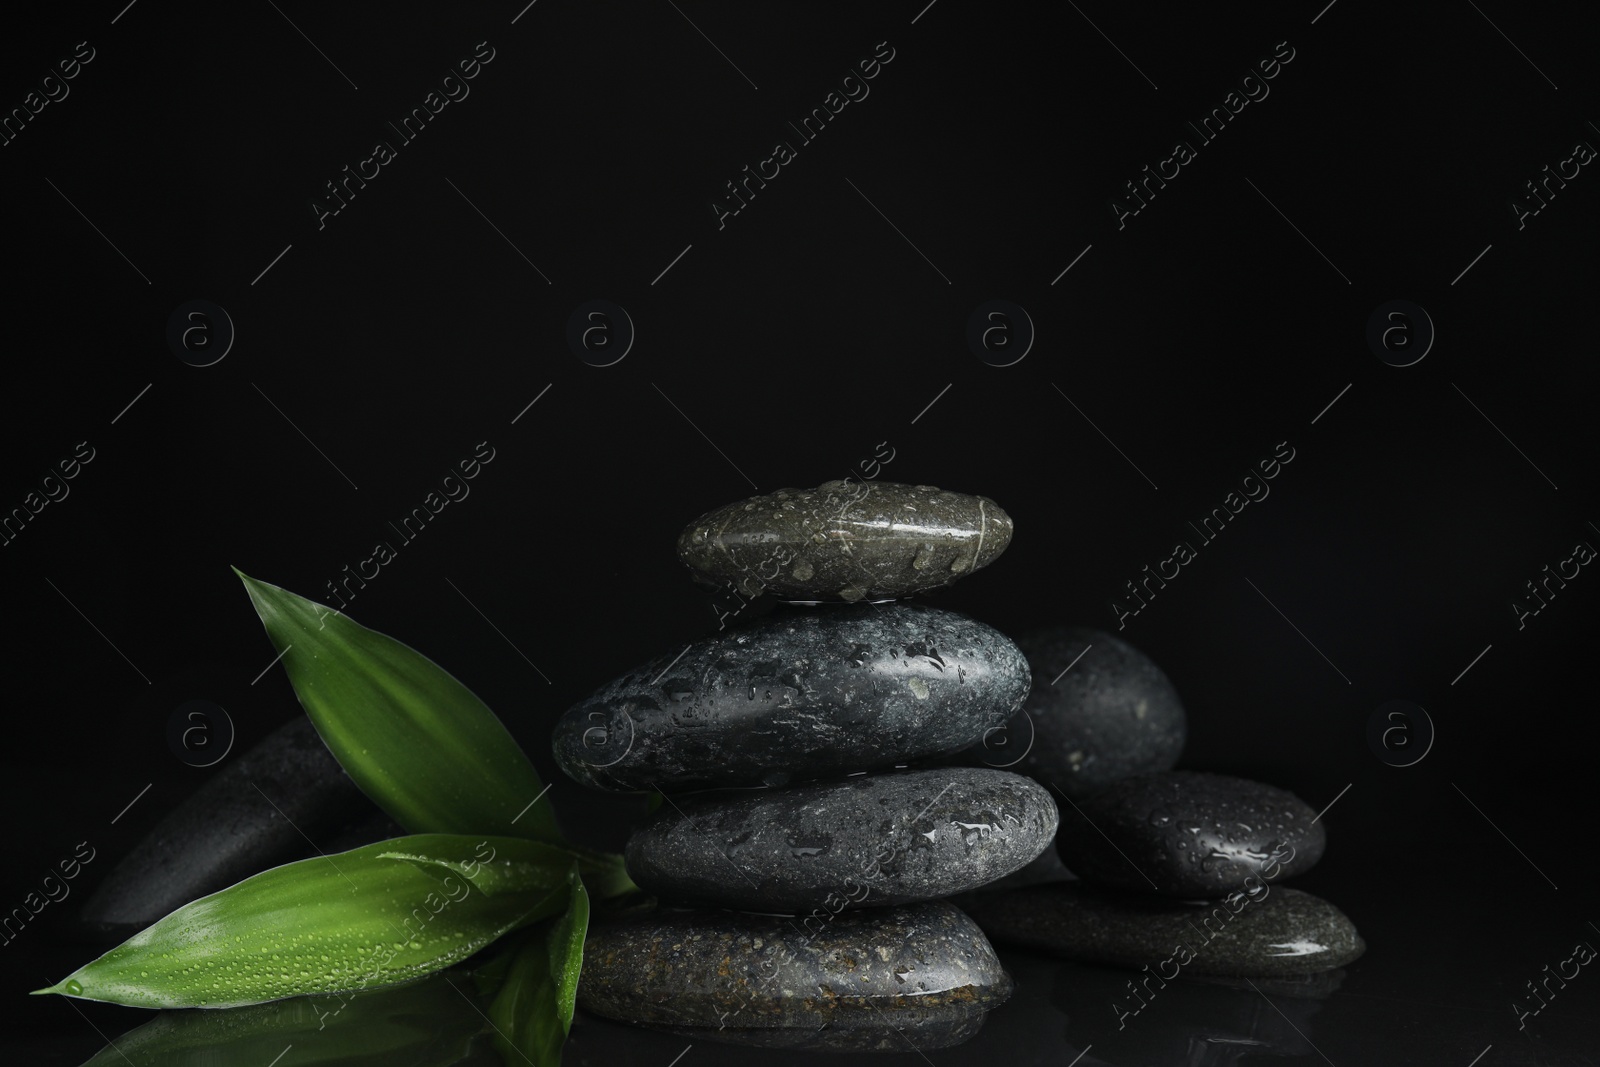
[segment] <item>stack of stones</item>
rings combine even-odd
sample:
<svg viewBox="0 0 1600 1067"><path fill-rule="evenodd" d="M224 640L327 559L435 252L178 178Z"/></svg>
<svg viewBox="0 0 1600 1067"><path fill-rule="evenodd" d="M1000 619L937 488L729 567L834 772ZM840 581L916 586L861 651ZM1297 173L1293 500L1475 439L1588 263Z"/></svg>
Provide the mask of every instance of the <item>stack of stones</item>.
<svg viewBox="0 0 1600 1067"><path fill-rule="evenodd" d="M1186 717L1174 687L1156 665L1136 649L1107 633L1083 629L1053 629L1019 637L1038 683L1006 733L1027 746L1013 768L1053 787L1066 799L1054 850L994 891L963 898L962 905L992 938L1090 962L1130 967L1146 973L1131 993L1141 998L1181 972L1190 976L1299 977L1338 968L1360 956L1366 947L1349 918L1318 896L1275 885L1314 866L1325 849L1326 825L1309 805L1285 790L1243 778L1173 769L1186 739ZM1144 1001L1129 998L1134 1013Z"/></svg>
<svg viewBox="0 0 1600 1067"><path fill-rule="evenodd" d="M907 1050L948 1046L970 1037L1013 987L986 937L967 915L943 899L1012 875L1048 850L1059 816L1050 792L1029 777L988 766L957 765L956 754L979 744L1020 711L1031 685L1027 658L1006 636L974 619L900 599L949 584L997 559L1011 539L1012 521L993 501L922 486L831 482L813 490L786 490L721 507L693 522L679 539L678 553L697 578L749 598L763 595L783 601L771 614L665 654L601 688L565 713L555 729L554 754L568 775L596 789L659 791L663 800L625 847L630 876L662 903L654 912L595 928L587 941L577 1001L590 1013L698 1038L780 1047Z"/></svg>

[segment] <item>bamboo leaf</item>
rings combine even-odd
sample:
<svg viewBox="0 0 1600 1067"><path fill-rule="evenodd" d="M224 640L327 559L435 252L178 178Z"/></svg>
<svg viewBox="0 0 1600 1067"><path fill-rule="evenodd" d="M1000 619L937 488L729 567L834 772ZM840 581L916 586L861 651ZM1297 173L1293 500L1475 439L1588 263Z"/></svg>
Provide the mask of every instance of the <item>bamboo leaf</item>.
<svg viewBox="0 0 1600 1067"><path fill-rule="evenodd" d="M428 855L410 853L397 848L382 854L384 858L400 859L458 873L489 895L508 891L521 892L532 878L551 888L560 888L565 870L574 865L602 898L613 898L641 891L626 873L624 856L614 853L601 853L577 847L522 841L511 858L487 858L478 854L489 850L479 849L470 857L437 853ZM559 872L561 877L551 879L551 872Z"/></svg>
<svg viewBox="0 0 1600 1067"><path fill-rule="evenodd" d="M536 803L544 792L533 766L495 714L462 683L425 656L401 642L355 623L343 614L271 584L253 579L236 570L245 586L303 706L324 742L357 785L394 819L412 833L490 833L558 843L562 839L549 803Z"/></svg>
<svg viewBox="0 0 1600 1067"><path fill-rule="evenodd" d="M562 1046L571 1029L590 908L588 896L576 864L569 871L571 893L564 913L529 930L508 962L496 969L504 972L500 987L490 1006L488 1014L496 1029L496 1041L508 1063L527 1061L542 1067L559 1067Z"/></svg>
<svg viewBox="0 0 1600 1067"><path fill-rule="evenodd" d="M299 995L360 991L415 979L460 962L507 933L566 909L574 860L568 855L553 856L548 846L518 838L459 835L412 835L274 868L182 907L47 989L36 991L145 1007L232 1007Z"/></svg>

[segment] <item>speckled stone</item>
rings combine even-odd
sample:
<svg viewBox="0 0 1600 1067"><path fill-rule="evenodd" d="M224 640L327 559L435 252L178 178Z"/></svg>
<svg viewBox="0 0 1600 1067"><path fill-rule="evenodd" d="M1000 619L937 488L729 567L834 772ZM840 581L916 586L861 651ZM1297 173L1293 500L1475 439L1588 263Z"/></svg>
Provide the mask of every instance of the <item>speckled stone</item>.
<svg viewBox="0 0 1600 1067"><path fill-rule="evenodd" d="M629 873L641 887L667 900L756 911L805 913L933 899L974 888L1018 870L1047 848L1058 824L1056 808L1047 790L1030 779L1003 771L958 767L862 776L768 791L673 798L630 838L625 853Z"/></svg>
<svg viewBox="0 0 1600 1067"><path fill-rule="evenodd" d="M1009 544L1014 526L1011 519L993 500L938 489L894 483L833 481L808 490L787 489L720 507L699 517L678 537L678 557L702 579L752 597L766 592L790 599L854 601L893 598L944 586L994 561Z"/></svg>
<svg viewBox="0 0 1600 1067"><path fill-rule="evenodd" d="M828 610L786 609L745 630L724 633L669 652L606 685L567 711L555 726L554 758L571 777L590 787L623 790L768 785L887 767L954 752L974 744L1021 706L1031 679L1024 655L999 631L962 615L920 605L844 606Z"/></svg>
<svg viewBox="0 0 1600 1067"><path fill-rule="evenodd" d="M967 754L975 764L1007 767L1051 784L1077 800L1130 776L1172 769L1181 755L1187 736L1186 714L1175 688L1158 666L1142 652L1109 633L1092 629L1057 627L1019 635L1015 641L1030 662L1034 683L1024 706L1002 730L993 733Z"/></svg>
<svg viewBox="0 0 1600 1067"><path fill-rule="evenodd" d="M1187 903L1093 889L1078 883L1060 883L996 893L974 894L962 900L972 916L993 940L1048 951L1077 961L1140 968L1149 965L1153 974L1169 980L1177 974L1258 977L1306 975L1344 966L1361 956L1366 946L1350 919L1328 902L1305 892L1263 884L1253 896L1242 891L1221 902Z"/></svg>
<svg viewBox="0 0 1600 1067"><path fill-rule="evenodd" d="M1241 778L1193 771L1174 771L1131 778L1063 809L1056 845L1063 862L1083 880L1098 885L1187 899L1218 899L1242 888L1247 878L1276 881L1312 868L1325 850L1325 828L1312 808L1287 790Z"/></svg>
<svg viewBox="0 0 1600 1067"><path fill-rule="evenodd" d="M941 901L862 913L847 913L803 924L799 919L721 911L665 911L591 929L585 944L577 1004L596 1015L655 1028L696 1032L774 1030L796 1033L897 1025L901 1019L927 1027L942 1023L955 1027L1006 1001L1014 986L981 930L959 909Z"/></svg>
<svg viewBox="0 0 1600 1067"><path fill-rule="evenodd" d="M268 868L317 854L307 835L325 845L336 837L353 847L403 833L370 802L342 769L317 734L309 718L301 715L267 736L253 748L218 767L198 790L161 819L135 848L112 869L85 904L77 931L86 937L116 939L128 937L186 903L219 890Z"/></svg>
<svg viewBox="0 0 1600 1067"><path fill-rule="evenodd" d="M1055 882L1076 880L1076 876L1063 864L1056 848L1046 848L1040 855L1018 870L998 880L978 887L977 891L982 892L1005 890Z"/></svg>

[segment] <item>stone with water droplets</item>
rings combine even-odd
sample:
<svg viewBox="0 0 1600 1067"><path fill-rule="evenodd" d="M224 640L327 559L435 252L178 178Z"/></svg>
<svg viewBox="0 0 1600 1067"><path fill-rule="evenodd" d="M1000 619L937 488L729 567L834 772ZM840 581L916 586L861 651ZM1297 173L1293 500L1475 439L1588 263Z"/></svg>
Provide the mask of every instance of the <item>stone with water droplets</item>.
<svg viewBox="0 0 1600 1067"><path fill-rule="evenodd" d="M972 762L1011 769L1050 783L1076 800L1130 776L1168 770L1177 763L1187 738L1186 715L1175 687L1147 655L1111 634L1095 629L1056 627L1019 635L1015 640L1030 662L1034 683L1022 710L967 754Z"/></svg>
<svg viewBox="0 0 1600 1067"><path fill-rule="evenodd" d="M976 743L1020 706L1030 683L1024 655L999 631L959 614L918 605L843 606L825 611L786 608L747 629L717 635L664 654L606 685L562 715L553 733L554 758L571 777L591 787L619 790L771 785L887 767L956 752Z"/></svg>
<svg viewBox="0 0 1600 1067"><path fill-rule="evenodd" d="M1178 974L1253 977L1307 975L1346 965L1361 956L1366 946L1350 919L1328 901L1297 890L1261 884L1258 893L1238 892L1227 898L1206 903L1188 903L1098 889L1070 882L967 896L961 904L995 941L1051 952L1078 961L1149 969L1160 979L1170 980Z"/></svg>
<svg viewBox="0 0 1600 1067"><path fill-rule="evenodd" d="M1084 881L1098 885L1187 899L1216 899L1245 888L1247 878L1259 884L1304 872L1319 860L1325 847L1325 830L1314 809L1287 790L1246 779L1202 772L1174 771L1131 778L1064 809L1056 845L1063 862Z"/></svg>
<svg viewBox="0 0 1600 1067"><path fill-rule="evenodd" d="M592 928L585 943L577 996L579 1007L595 1015L710 1040L783 1047L904 1050L908 1046L892 1032L902 1028L916 1037L914 1048L942 1047L972 1036L987 1011L1007 1000L1014 986L981 930L958 908L941 901L837 916L805 927L797 918L716 911L662 911Z"/></svg>
<svg viewBox="0 0 1600 1067"><path fill-rule="evenodd" d="M707 794L669 799L629 840L625 854L629 873L642 888L666 900L757 911L828 915L843 909L932 899L975 888L1021 869L1048 846L1057 826L1057 810L1047 790L1029 778L988 768L953 768L860 776L769 791Z"/></svg>
<svg viewBox="0 0 1600 1067"><path fill-rule="evenodd" d="M991 499L932 488L884 482L832 481L811 490L786 489L716 508L693 521L678 538L678 556L699 578L753 597L767 592L787 599L856 601L894 598L944 586L994 561L1008 546L1013 530L1012 519Z"/></svg>

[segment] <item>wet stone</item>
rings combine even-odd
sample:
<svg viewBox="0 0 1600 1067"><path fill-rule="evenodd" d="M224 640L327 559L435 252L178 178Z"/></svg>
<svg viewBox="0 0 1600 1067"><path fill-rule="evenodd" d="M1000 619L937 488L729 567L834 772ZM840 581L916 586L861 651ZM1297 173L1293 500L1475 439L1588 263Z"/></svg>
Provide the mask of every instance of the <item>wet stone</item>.
<svg viewBox="0 0 1600 1067"><path fill-rule="evenodd" d="M1084 881L1097 885L1186 899L1217 899L1255 883L1274 881L1306 871L1320 859L1325 847L1325 828L1309 805L1287 790L1241 778L1193 771L1174 771L1131 778L1064 809L1056 846L1063 862Z"/></svg>
<svg viewBox="0 0 1600 1067"><path fill-rule="evenodd" d="M1179 973L1189 976L1267 977L1308 975L1344 966L1361 956L1366 946L1350 919L1331 903L1299 890L1262 885L1257 893L1239 892L1223 900L1201 903L1169 901L1147 895L1124 894L1069 882L964 897L963 905L994 941L1045 951L1082 962L1109 964L1139 969L1149 966L1150 973L1169 981Z"/></svg>
<svg viewBox="0 0 1600 1067"><path fill-rule="evenodd" d="M958 908L941 901L837 916L805 925L795 918L722 911L665 911L592 928L585 945L577 1002L586 1012L625 1022L710 1038L783 1047L831 1047L808 1044L821 1031L835 1031L834 1049L882 1047L883 1027L909 1026L953 1043L974 1033L984 1013L1008 999L1014 986L981 930Z"/></svg>
<svg viewBox="0 0 1600 1067"><path fill-rule="evenodd" d="M1055 882L1076 880L1076 876L1061 862L1057 848L1046 848L1040 855L1018 870L996 881L979 887L978 891L984 892L1004 890Z"/></svg>
<svg viewBox="0 0 1600 1067"><path fill-rule="evenodd" d="M1030 680L1026 659L1001 632L965 616L917 604L810 609L786 608L741 631L723 633L662 655L603 687L565 713L554 728L554 758L571 777L590 787L620 790L769 785L882 768L957 752L976 743L1022 705Z"/></svg>
<svg viewBox="0 0 1600 1067"><path fill-rule="evenodd" d="M1057 827L1057 810L1047 790L1029 778L991 769L957 767L860 776L769 791L700 794L672 799L629 839L625 854L629 874L644 889L664 899L700 905L823 916L845 909L932 899L972 889L1020 870L1047 848Z"/></svg>
<svg viewBox="0 0 1600 1067"><path fill-rule="evenodd" d="M1177 692L1165 674L1147 655L1109 633L1092 629L1059 627L1030 632L1015 639L1029 661L1035 682L1021 712L967 754L977 764L1006 767L1052 784L1076 800L1133 775L1169 770L1179 761L1187 736L1186 714Z"/></svg>
<svg viewBox="0 0 1600 1067"><path fill-rule="evenodd" d="M352 847L401 833L361 792L329 752L307 717L299 716L217 770L193 795L165 816L107 876L84 906L80 931L86 936L114 938L129 936L190 901L222 889L266 869L318 853L308 838L325 844L336 838Z"/></svg>
<svg viewBox="0 0 1600 1067"><path fill-rule="evenodd" d="M700 579L750 597L768 593L789 599L853 601L894 598L945 586L993 562L1008 546L1013 530L1012 519L991 499L932 488L884 482L833 481L814 489L787 489L722 506L699 517L678 538L678 556Z"/></svg>

